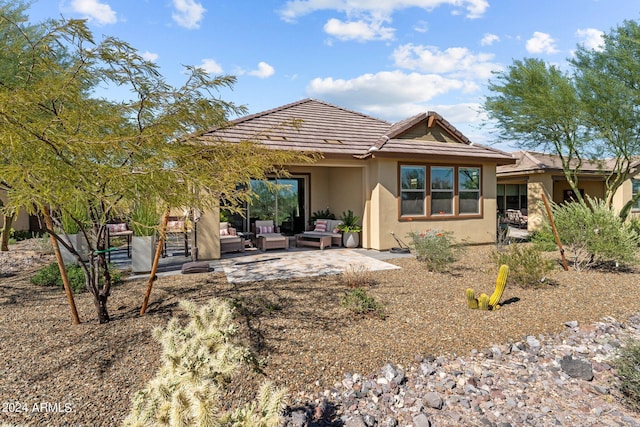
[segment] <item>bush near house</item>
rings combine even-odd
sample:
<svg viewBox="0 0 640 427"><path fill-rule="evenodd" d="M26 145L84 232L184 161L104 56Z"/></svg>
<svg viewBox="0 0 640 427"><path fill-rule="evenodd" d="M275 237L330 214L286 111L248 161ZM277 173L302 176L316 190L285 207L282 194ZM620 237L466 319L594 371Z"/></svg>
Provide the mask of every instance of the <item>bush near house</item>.
<svg viewBox="0 0 640 427"><path fill-rule="evenodd" d="M516 284L522 287L537 287L542 285L546 274L554 269L554 262L544 257L541 249L532 244L513 244L505 251L495 251L490 254L491 259L498 267L504 264L509 265L509 271L508 282Z"/></svg>
<svg viewBox="0 0 640 427"><path fill-rule="evenodd" d="M461 256L465 249L463 245L456 243L452 232L428 229L423 232L417 233L411 231L408 235L411 240L410 245L417 260L424 262L430 271L440 272L444 271Z"/></svg>
<svg viewBox="0 0 640 427"><path fill-rule="evenodd" d="M576 270L582 270L602 266L620 266L631 265L637 262L636 255L638 244L638 236L629 223L624 223L615 212L607 207L605 201L587 197L584 202L575 202L552 205L552 212L557 230L565 250L566 257ZM540 231L539 240L548 241L553 238L551 227L547 220Z"/></svg>

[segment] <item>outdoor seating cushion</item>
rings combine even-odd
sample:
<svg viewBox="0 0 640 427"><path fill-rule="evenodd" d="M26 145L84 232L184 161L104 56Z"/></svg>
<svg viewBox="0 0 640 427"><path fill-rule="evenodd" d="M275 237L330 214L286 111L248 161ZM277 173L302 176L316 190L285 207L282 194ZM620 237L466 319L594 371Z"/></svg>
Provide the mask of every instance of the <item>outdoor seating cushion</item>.
<svg viewBox="0 0 640 427"><path fill-rule="evenodd" d="M209 262L205 261L197 261L193 262L189 262L182 265L181 272L183 274L201 273L205 272L209 272L214 270L209 264Z"/></svg>

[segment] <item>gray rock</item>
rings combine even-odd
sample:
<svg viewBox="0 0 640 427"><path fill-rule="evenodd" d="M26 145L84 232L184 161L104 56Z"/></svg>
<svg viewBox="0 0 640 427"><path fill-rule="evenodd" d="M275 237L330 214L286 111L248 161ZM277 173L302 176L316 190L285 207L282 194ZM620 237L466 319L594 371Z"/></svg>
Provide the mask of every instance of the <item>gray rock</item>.
<svg viewBox="0 0 640 427"><path fill-rule="evenodd" d="M413 418L413 422L415 427L431 427L431 424L429 420L425 414L419 414Z"/></svg>
<svg viewBox="0 0 640 427"><path fill-rule="evenodd" d="M571 321L565 322L565 326L567 326L569 328L574 328L578 327L578 322L574 320L575 321Z"/></svg>
<svg viewBox="0 0 640 427"><path fill-rule="evenodd" d="M435 409L442 409L443 405L443 400L438 393L434 392L429 392L425 394L424 399L424 404L429 407Z"/></svg>
<svg viewBox="0 0 640 427"><path fill-rule="evenodd" d="M288 426L289 425L295 427L302 427L307 425L307 421L308 421L306 413L303 411L296 411L290 414Z"/></svg>
<svg viewBox="0 0 640 427"><path fill-rule="evenodd" d="M351 417L346 421L345 426L346 427L367 427L367 426L362 416L358 415Z"/></svg>
<svg viewBox="0 0 640 427"><path fill-rule="evenodd" d="M568 375L573 378L576 378L588 381L592 380L594 376L592 366L590 362L584 360L576 359L570 356L565 356L561 359L560 363L562 370Z"/></svg>

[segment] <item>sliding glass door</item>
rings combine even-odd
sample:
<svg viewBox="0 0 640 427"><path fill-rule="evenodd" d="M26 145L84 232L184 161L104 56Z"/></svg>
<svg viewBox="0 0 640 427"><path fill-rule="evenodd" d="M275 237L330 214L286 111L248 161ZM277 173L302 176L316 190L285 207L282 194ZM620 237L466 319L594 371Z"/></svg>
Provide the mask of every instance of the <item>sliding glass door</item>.
<svg viewBox="0 0 640 427"><path fill-rule="evenodd" d="M257 220L271 220L279 227L282 233L291 235L304 231L306 206L305 200L306 188L306 177L293 176L285 179L271 179L267 181L252 181L252 188L254 196L248 207L247 217L251 224Z"/></svg>

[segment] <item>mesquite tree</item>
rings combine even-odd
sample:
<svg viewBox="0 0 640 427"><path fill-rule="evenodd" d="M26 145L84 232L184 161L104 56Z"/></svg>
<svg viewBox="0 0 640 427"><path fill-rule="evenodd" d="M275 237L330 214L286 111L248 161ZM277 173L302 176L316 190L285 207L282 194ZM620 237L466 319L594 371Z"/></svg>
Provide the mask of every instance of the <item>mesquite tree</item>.
<svg viewBox="0 0 640 427"><path fill-rule="evenodd" d="M516 60L506 71L499 73L488 87L494 93L486 99L484 106L489 116L497 125L500 139L520 144L523 148L548 152L560 156L565 176L578 199L582 199L578 187L577 175L584 159L601 161L605 183L605 202L611 207L614 195L621 185L638 171L637 159L640 153L640 27L636 21L626 21L603 36L603 44L594 50L578 46L574 57L570 59L567 72L538 59ZM640 198L640 194L626 203L620 213L620 218L625 219L631 208Z"/></svg>
<svg viewBox="0 0 640 427"><path fill-rule="evenodd" d="M204 210L215 208L222 196L229 205L247 200L250 180L263 178L268 174L281 172L284 164L312 160L305 155L265 149L249 141L237 144L221 142L213 145L199 144L199 136L209 128L225 125L228 115L243 113L245 109L216 97L220 88L233 86L234 76L210 76L199 68L185 67L186 82L178 88L168 84L153 63L145 60L127 43L109 36L97 42L82 20L56 20L38 24L38 31L24 31L24 23L13 20L0 7L0 22L15 29L18 38L0 38L0 53L20 58L15 81L0 82L0 159L0 175L8 191L8 205L12 208L22 208L31 213L42 213L50 210L58 227L45 230L74 255L85 273L86 287L93 296L99 323L109 322L107 302L112 287L105 259L106 241L106 225L112 217L125 217L139 200L152 200L162 211L168 207L190 207ZM62 217L67 224L73 224L88 243L84 254L66 240ZM116 101L96 97L95 93L106 88L126 88L132 96L130 100Z"/></svg>

